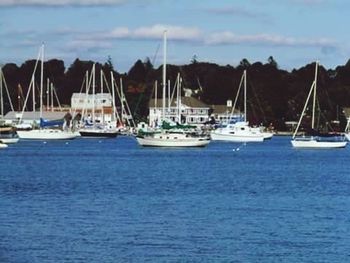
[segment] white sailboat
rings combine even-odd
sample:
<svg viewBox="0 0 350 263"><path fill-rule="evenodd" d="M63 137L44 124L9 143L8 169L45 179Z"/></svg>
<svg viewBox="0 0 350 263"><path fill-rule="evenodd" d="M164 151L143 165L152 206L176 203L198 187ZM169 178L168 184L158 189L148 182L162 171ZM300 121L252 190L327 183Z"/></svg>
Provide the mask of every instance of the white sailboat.
<svg viewBox="0 0 350 263"><path fill-rule="evenodd" d="M86 125L79 130L80 135L85 138L115 138L118 134L115 123L115 105L113 80L113 76L111 73L112 79L112 91L113 95L112 102L112 120L113 126L112 124L108 124L104 122L104 117L103 106L101 112L101 118L99 123L96 122L96 114L95 109L96 97L95 90L96 86L95 73L95 64L94 64L91 72L92 76L92 97L91 124L84 123ZM103 73L101 69L101 96L103 93ZM88 93L90 87L87 80L86 97L88 97Z"/></svg>
<svg viewBox="0 0 350 263"><path fill-rule="evenodd" d="M37 140L64 140L73 139L78 136L70 130L66 130L49 128L45 128L41 126L39 129L25 130L18 130L17 133L20 139ZM40 91L40 123L47 123L47 121L43 120L43 77L44 55L44 43L39 50L38 60L37 59L33 73L33 77L35 74L39 59L41 60L41 70ZM34 85L34 80L32 76L31 84L30 87L32 87L34 93L35 88ZM35 96L33 95L33 111L35 111ZM25 103L25 105L28 99L30 91L29 87ZM24 105L21 117L23 115L25 109Z"/></svg>
<svg viewBox="0 0 350 263"><path fill-rule="evenodd" d="M261 132L260 128L254 128L249 126L249 122L247 120L247 102L246 79L246 70L244 70L240 83L232 109L231 115L229 119L230 121L232 118L233 112L235 108L240 92L242 84L244 88L244 115L242 121L238 121L234 123L228 123L223 126L216 129L211 132L211 136L212 140L226 141L237 142L262 142L266 139L272 138L272 134L266 133Z"/></svg>
<svg viewBox="0 0 350 263"><path fill-rule="evenodd" d="M319 63L317 60L315 67L315 75L314 80L312 84L307 98L296 129L294 132L293 137L291 141L293 147L298 148L344 148L347 143L344 137L331 137L319 135L303 136L296 136L298 132L299 128L307 107L311 95L313 95L312 112L311 129L314 130L315 126L315 111L316 103L317 81L317 76Z"/></svg>
<svg viewBox="0 0 350 263"><path fill-rule="evenodd" d="M113 74L111 74L112 76L112 88L114 92L114 86L118 96L120 103L120 118L118 113L116 110L116 114L118 119L118 126L117 128L120 135L132 135L136 126L136 124L134 120L128 103L125 96L123 89L123 82L121 77L119 82L120 84L120 88L119 89L117 84L114 80Z"/></svg>
<svg viewBox="0 0 350 263"><path fill-rule="evenodd" d="M203 147L209 144L210 140L209 136L201 134L193 130L188 130L178 125L168 128L164 128L165 119L166 87L166 46L167 36L166 31L164 31L163 40L164 40L163 45L163 96L162 117L162 121L163 127L152 132L148 132L140 133L136 136L137 141L141 146L162 147ZM178 100L178 110L179 120L180 122L181 108L181 102ZM180 85L178 85L178 98L182 96L179 93Z"/></svg>

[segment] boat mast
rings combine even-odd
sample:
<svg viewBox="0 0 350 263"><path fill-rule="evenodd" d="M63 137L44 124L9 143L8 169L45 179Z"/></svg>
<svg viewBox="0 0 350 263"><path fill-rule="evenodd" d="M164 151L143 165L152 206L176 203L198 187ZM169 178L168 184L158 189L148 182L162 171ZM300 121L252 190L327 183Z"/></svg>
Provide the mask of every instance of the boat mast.
<svg viewBox="0 0 350 263"><path fill-rule="evenodd" d="M232 108L230 118L231 119L234 113L234 109L235 110L239 95L240 95L240 92L243 82L245 78L245 72L247 71L244 71L241 77L238 89L236 95Z"/></svg>
<svg viewBox="0 0 350 263"><path fill-rule="evenodd" d="M154 94L155 98L155 105L154 105L156 110L157 110L158 113L157 106L157 96L158 98L157 91L157 86L158 82L156 79L154 86L155 84L155 96Z"/></svg>
<svg viewBox="0 0 350 263"><path fill-rule="evenodd" d="M113 71L110 72L111 76L111 81L112 97L112 117L111 121L114 122L115 122L116 116L116 110L115 99L115 95L114 78Z"/></svg>
<svg viewBox="0 0 350 263"><path fill-rule="evenodd" d="M120 78L120 92L121 108L121 117L123 128L124 126L124 122L125 116L123 115L127 115L125 113L125 107L124 102L125 100L123 90L123 85L122 78Z"/></svg>
<svg viewBox="0 0 350 263"><path fill-rule="evenodd" d="M100 100L103 101L102 98L103 100L104 85L103 80L104 74L102 68L100 70L100 78L101 92L101 96ZM101 106L102 120L103 125L105 122L104 109L102 104Z"/></svg>
<svg viewBox="0 0 350 263"><path fill-rule="evenodd" d="M95 126L95 64L93 64L92 75L93 73L93 80L92 89L93 87L92 94L92 98L93 96L92 103L92 118L93 126Z"/></svg>
<svg viewBox="0 0 350 263"><path fill-rule="evenodd" d="M32 82L31 80L32 84L31 84L32 86L32 90L33 88L32 95L32 111L35 112L35 71L32 76Z"/></svg>
<svg viewBox="0 0 350 263"><path fill-rule="evenodd" d="M315 113L316 97L317 80L318 67L318 63L320 62L316 61L315 68L315 76L313 86L314 86L313 95L313 99L312 116L312 127L310 128L314 129L315 117Z"/></svg>
<svg viewBox="0 0 350 263"><path fill-rule="evenodd" d="M180 95L181 97L180 88L180 73L178 73L176 81L177 81L177 102L176 100L178 115L178 123L181 124L181 110L180 106L181 100Z"/></svg>
<svg viewBox="0 0 350 263"><path fill-rule="evenodd" d="M168 79L168 111L170 114L171 104L171 90L170 92L171 87L169 86L171 86L170 79Z"/></svg>
<svg viewBox="0 0 350 263"><path fill-rule="evenodd" d="M40 84L40 118L44 117L43 116L43 75L44 59L44 42L42 45L42 50L41 63L41 67Z"/></svg>
<svg viewBox="0 0 350 263"><path fill-rule="evenodd" d="M46 111L48 111L49 107L49 95L50 83L49 78L47 78L46 89Z"/></svg>
<svg viewBox="0 0 350 263"><path fill-rule="evenodd" d="M0 100L1 106L0 104L1 110L1 117L2 119L4 115L4 111L3 96L3 72L1 67L0 69Z"/></svg>
<svg viewBox="0 0 350 263"><path fill-rule="evenodd" d="M54 93L53 87L53 83L51 83L50 86L51 100L51 112L55 111L54 110L54 101L53 94L54 96L53 91Z"/></svg>
<svg viewBox="0 0 350 263"><path fill-rule="evenodd" d="M165 117L165 113L166 91L166 56L167 50L166 52L167 31L165 30L163 34L163 81L162 79L163 85L163 91L162 108L162 118L164 121Z"/></svg>
<svg viewBox="0 0 350 263"><path fill-rule="evenodd" d="M244 122L248 121L247 120L247 95L246 80L246 71L245 69L243 74L244 80Z"/></svg>

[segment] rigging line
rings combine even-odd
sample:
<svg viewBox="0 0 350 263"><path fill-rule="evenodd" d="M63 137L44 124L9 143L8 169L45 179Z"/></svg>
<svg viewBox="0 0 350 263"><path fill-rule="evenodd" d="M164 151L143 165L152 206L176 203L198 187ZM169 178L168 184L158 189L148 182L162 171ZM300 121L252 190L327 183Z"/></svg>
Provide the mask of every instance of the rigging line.
<svg viewBox="0 0 350 263"><path fill-rule="evenodd" d="M120 103L122 103L121 99L121 95L119 90L119 86L118 85L115 78L113 76L113 82L112 87L115 88L115 89L117 93L117 95L119 99ZM123 121L117 110L116 111L117 118L120 123L123 123ZM116 103L115 106L116 108Z"/></svg>
<svg viewBox="0 0 350 263"><path fill-rule="evenodd" d="M230 117L232 116L236 107L237 101L240 94L240 92L243 82L244 78L244 74L242 74L239 85L236 95L233 106L232 105L232 109ZM240 113L241 115L241 112Z"/></svg>
<svg viewBox="0 0 350 263"><path fill-rule="evenodd" d="M158 43L155 54L154 55L151 62L151 63L154 68L154 64L158 54L160 47L161 43ZM151 94L154 94L155 89L155 85L152 84L152 89ZM134 114L136 113L136 109L135 108Z"/></svg>
<svg viewBox="0 0 350 263"><path fill-rule="evenodd" d="M86 73L85 78L87 75L87 79L88 81L84 84L86 84L86 88L87 88L85 92L85 96L83 108L81 113L82 119L85 118L85 111L88 112L87 107L87 103L88 97L90 90L92 82L93 74L92 70L94 66L92 66L91 72L90 76L88 71L86 71Z"/></svg>
<svg viewBox="0 0 350 263"><path fill-rule="evenodd" d="M10 95L8 87L6 81L5 77L3 73L2 68L0 68L1 73L2 75L3 81L7 95L9 100L10 106L12 111L14 111L14 109Z"/></svg>
<svg viewBox="0 0 350 263"><path fill-rule="evenodd" d="M152 65L154 65L156 59L160 48L161 43L158 43L158 45L156 49L156 51L153 57L152 61Z"/></svg>
<svg viewBox="0 0 350 263"><path fill-rule="evenodd" d="M101 72L103 77L104 83L105 83L109 94L113 93L111 91L111 90L110 86L108 82L104 72L102 70Z"/></svg>
<svg viewBox="0 0 350 263"><path fill-rule="evenodd" d="M24 112L26 108L27 104L30 95L30 91L33 84L34 86L33 79L33 75L35 75L36 71L39 61L39 60L41 56L42 48L40 48L39 51L38 55L34 68L31 78L31 79L27 92L26 99L25 97L23 108L21 112L21 116L19 120L18 121L20 124L22 121Z"/></svg>

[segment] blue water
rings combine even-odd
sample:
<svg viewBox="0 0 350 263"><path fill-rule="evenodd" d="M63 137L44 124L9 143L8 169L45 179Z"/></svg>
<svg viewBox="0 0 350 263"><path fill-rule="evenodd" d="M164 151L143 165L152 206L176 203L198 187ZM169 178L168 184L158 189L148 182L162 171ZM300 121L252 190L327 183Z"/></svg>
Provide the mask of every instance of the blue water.
<svg viewBox="0 0 350 263"><path fill-rule="evenodd" d="M65 142L41 142L23 141L0 151L0 262L220 262L350 262L350 149L326 150L297 150L292 148L289 139L285 137L276 137L265 143L244 145L229 143L212 142L204 149L159 149L139 147L134 139L128 137L107 140L81 139Z"/></svg>

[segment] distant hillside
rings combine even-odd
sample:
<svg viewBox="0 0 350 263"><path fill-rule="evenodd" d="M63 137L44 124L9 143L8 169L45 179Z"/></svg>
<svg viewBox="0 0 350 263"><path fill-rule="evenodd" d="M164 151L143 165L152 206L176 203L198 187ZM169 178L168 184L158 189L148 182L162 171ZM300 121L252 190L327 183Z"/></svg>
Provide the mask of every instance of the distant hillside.
<svg viewBox="0 0 350 263"><path fill-rule="evenodd" d="M207 104L226 104L227 100L235 97L243 70L247 69L248 101L248 117L251 123L255 124L262 123L266 125L271 123L277 128L283 131L285 121L298 119L314 76L314 63L289 72L278 68L277 64L271 56L265 64L258 62L251 64L244 58L238 67L229 66L222 66L212 63L194 61L186 65L167 65L167 75L173 85L178 73L182 76L185 89L192 89L194 94ZM109 78L112 69L115 77L119 83L119 78L123 79L123 87L132 111L137 119L141 120L146 118L148 114L148 101L154 93L154 82L158 80L158 96L161 97L162 67L155 69L148 59L144 61L138 60L127 73L121 74L113 70L113 65L110 60L103 64L97 63L96 68L97 91L99 90L100 70ZM333 70L327 70L321 66L319 70L318 87L319 99L322 111L318 114L329 120L341 119L342 129L345 124L345 119L341 112L342 107L350 106L350 61L345 66L339 66ZM80 92L86 71L91 69L94 62L77 60L66 70L63 60L53 59L45 63L45 84L48 77L55 84L61 104L70 104L70 98L73 92ZM18 85L22 86L23 94L26 94L35 64L35 60L28 60L20 66L11 63L4 65L3 70L15 109L18 109ZM36 83L40 83L40 64L36 74ZM9 103L4 105L9 111ZM27 100L31 109L31 100Z"/></svg>

